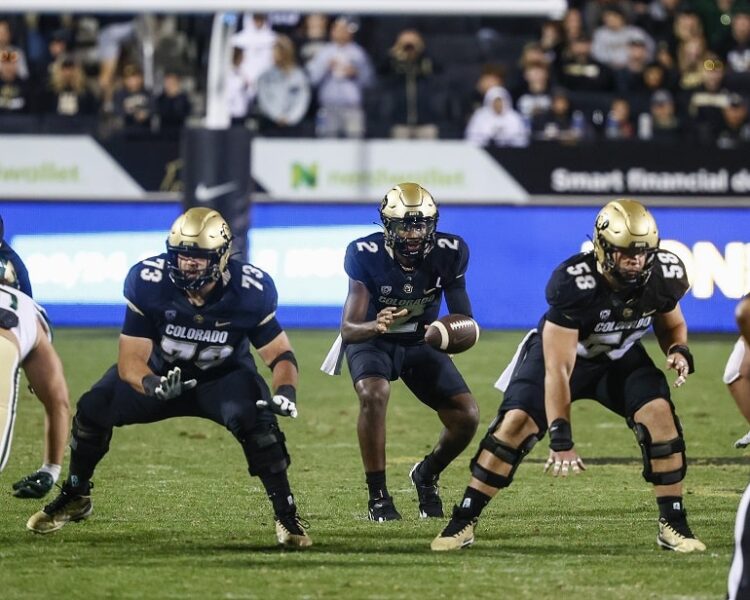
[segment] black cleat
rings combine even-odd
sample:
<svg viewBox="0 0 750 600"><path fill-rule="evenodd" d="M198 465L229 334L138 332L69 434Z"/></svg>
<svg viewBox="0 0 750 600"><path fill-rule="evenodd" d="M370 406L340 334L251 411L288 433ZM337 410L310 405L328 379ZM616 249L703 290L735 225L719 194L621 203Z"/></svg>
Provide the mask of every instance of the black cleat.
<svg viewBox="0 0 750 600"><path fill-rule="evenodd" d="M428 481L420 479L418 475L418 469L422 462L418 462L412 468L409 474L409 478L417 491L419 502L419 514L420 518L444 518L442 502L438 493L438 475Z"/></svg>
<svg viewBox="0 0 750 600"><path fill-rule="evenodd" d="M474 540L474 529L478 521L478 519L467 514L465 510L458 507L454 506L451 519L448 524L444 529L431 543L431 549L434 551L442 551L459 550L473 544Z"/></svg>
<svg viewBox="0 0 750 600"><path fill-rule="evenodd" d="M383 496L385 497L370 499L368 503L368 519L375 522L384 522L388 521L401 520L401 515L396 509L393 500L391 496Z"/></svg>
<svg viewBox="0 0 750 600"><path fill-rule="evenodd" d="M52 475L44 471L37 471L14 483L12 487L14 491L13 495L18 498L42 498L51 490L54 485L54 480Z"/></svg>

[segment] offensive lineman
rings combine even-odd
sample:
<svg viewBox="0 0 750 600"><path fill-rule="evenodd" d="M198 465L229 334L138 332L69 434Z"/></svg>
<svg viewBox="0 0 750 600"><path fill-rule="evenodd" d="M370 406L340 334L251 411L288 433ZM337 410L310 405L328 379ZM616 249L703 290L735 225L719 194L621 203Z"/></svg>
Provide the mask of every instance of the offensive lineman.
<svg viewBox="0 0 750 600"><path fill-rule="evenodd" d="M689 287L683 263L674 253L659 249L659 237L655 221L649 211L635 200L623 199L606 204L596 218L593 237L594 251L574 255L556 268L545 288L549 308L536 330L531 331L496 385L505 393L497 415L471 463L471 479L459 506L454 507L451 521L432 543L433 551L460 549L474 542L474 528L483 509L501 488L509 486L520 462L549 427L550 435L550 454L544 470L551 468L554 476L577 473L585 468L574 446L570 416L570 402L580 398L592 398L623 417L634 432L643 454L643 477L653 485L659 510L657 544L665 549L686 553L705 550L705 545L694 536L688 524L682 498L682 482L687 468L684 439L664 373L656 367L639 340L652 325L660 346L666 356L666 367L677 372L675 387L681 386L693 370L693 358L687 346L687 327L678 303Z"/></svg>
<svg viewBox="0 0 750 600"><path fill-rule="evenodd" d="M299 519L287 476L290 458L274 414L296 418L297 363L288 339L275 316L278 296L272 279L254 266L229 259L232 236L228 225L217 211L206 208L191 208L175 221L167 240L167 253L141 261L131 268L124 285L127 308L119 344L119 360L79 401L72 429L70 472L58 497L30 518L26 528L38 533L51 533L69 522L85 519L92 513L91 491L94 469L108 451L113 428L129 424L154 422L177 416L196 416L209 419L227 428L239 442L245 454L250 474L260 477L274 508L278 543L286 546L305 547L313 544ZM272 372L274 395L257 372L248 344L254 346Z"/></svg>
<svg viewBox="0 0 750 600"><path fill-rule="evenodd" d="M436 232L438 209L431 194L417 183L402 183L390 190L381 202L380 212L384 231L354 241L346 248L345 269L349 277L349 290L343 312L341 333L350 372L360 404L357 431L369 494L368 517L376 523L401 519L386 484L385 420L391 382L400 377L417 398L437 413L444 427L435 448L411 469L409 476L418 493L420 518L443 517L443 510L437 487L440 474L469 444L478 426L478 407L466 384L450 358L424 343L424 327L437 318L443 292L449 312L472 316L472 309L466 290L465 274L469 256L468 246L460 236Z"/></svg>

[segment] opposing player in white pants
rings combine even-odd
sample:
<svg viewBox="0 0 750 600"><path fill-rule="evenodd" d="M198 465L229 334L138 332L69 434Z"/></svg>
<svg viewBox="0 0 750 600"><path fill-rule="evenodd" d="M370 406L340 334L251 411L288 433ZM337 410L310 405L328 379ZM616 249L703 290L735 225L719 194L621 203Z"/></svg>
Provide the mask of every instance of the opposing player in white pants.
<svg viewBox="0 0 750 600"><path fill-rule="evenodd" d="M4 469L9 458L17 407L20 367L24 369L31 386L45 408L45 443L43 463L41 469L14 484L15 496L40 498L47 493L59 476L68 433L70 412L68 391L61 362L50 341L51 334L43 309L28 296L14 287L18 280L10 262L0 258L0 473Z"/></svg>
<svg viewBox="0 0 750 600"><path fill-rule="evenodd" d="M736 317L741 336L736 343L726 365L723 379L743 416L750 424L750 351L747 340L750 340L750 296L746 296L739 303L736 310ZM735 447L744 448L750 445L750 431L735 442Z"/></svg>

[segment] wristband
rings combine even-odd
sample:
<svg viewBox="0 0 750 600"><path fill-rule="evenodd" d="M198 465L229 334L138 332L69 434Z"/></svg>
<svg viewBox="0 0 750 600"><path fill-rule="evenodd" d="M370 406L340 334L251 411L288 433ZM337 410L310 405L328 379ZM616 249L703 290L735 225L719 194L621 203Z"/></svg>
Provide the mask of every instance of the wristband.
<svg viewBox="0 0 750 600"><path fill-rule="evenodd" d="M688 373L691 374L695 372L694 363L694 358L687 345L679 344L673 344L668 350L667 354L679 353L684 357L687 362L688 366Z"/></svg>
<svg viewBox="0 0 750 600"><path fill-rule="evenodd" d="M294 386L289 384L281 384L276 390L274 395L280 395L285 397L292 402L296 404L296 390Z"/></svg>
<svg viewBox="0 0 750 600"><path fill-rule="evenodd" d="M549 448L554 451L566 451L571 450L574 446L571 427L569 422L561 417L553 421L549 428L549 433L550 441Z"/></svg>

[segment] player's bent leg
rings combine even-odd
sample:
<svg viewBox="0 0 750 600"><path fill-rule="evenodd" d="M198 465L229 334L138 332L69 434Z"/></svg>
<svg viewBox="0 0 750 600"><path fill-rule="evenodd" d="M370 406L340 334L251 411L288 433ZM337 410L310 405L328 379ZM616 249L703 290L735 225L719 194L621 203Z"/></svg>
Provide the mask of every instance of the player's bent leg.
<svg viewBox="0 0 750 600"><path fill-rule="evenodd" d="M413 466L409 474L410 480L416 489L419 501L419 518L440 518L444 517L442 502L440 498L438 484L440 473L467 447L474 435L479 421L479 411L475 400L471 394L463 393L451 397L447 405L437 410L444 427L437 445L430 454Z"/></svg>
<svg viewBox="0 0 750 600"><path fill-rule="evenodd" d="M750 424L750 379L747 375L750 371L750 354L747 350L747 343L741 337L736 343L726 365L723 376L723 380L742 415ZM744 448L750 445L750 431L735 442L735 447Z"/></svg>
<svg viewBox="0 0 750 600"><path fill-rule="evenodd" d="M481 512L499 490L509 486L519 465L538 440L539 428L530 415L521 410L512 410L498 416L492 423L470 465L472 477L460 505L454 507L451 520L441 533L432 541L431 548L435 551L457 550L466 547L474 542L474 530Z"/></svg>
<svg viewBox="0 0 750 600"><path fill-rule="evenodd" d="M368 377L356 381L355 386L360 405L357 427L358 439L368 487L368 519L379 523L402 519L387 488L385 470L386 459L385 442L386 435L385 430L386 414L390 391L390 384L388 380L380 377Z"/></svg>
<svg viewBox="0 0 750 600"><path fill-rule="evenodd" d="M659 530L657 537L657 544L664 549L684 553L706 550L705 545L695 537L687 522L687 514L682 502L682 482L687 470L685 447L681 425L670 402L664 399L656 399L641 407L627 422L633 430L642 452L644 479L653 484L660 511Z"/></svg>
<svg viewBox="0 0 750 600"><path fill-rule="evenodd" d="M19 366L19 350L16 344L8 338L0 336L0 472L2 472L9 458L12 440L18 396Z"/></svg>
<svg viewBox="0 0 750 600"><path fill-rule="evenodd" d="M280 545L291 548L305 548L314 544L305 529L310 526L299 517L287 476L287 470L291 462L285 443L285 436L274 422L257 427L247 435L240 439L248 464L249 473L260 478L272 503L275 515L275 527L277 540Z"/></svg>

